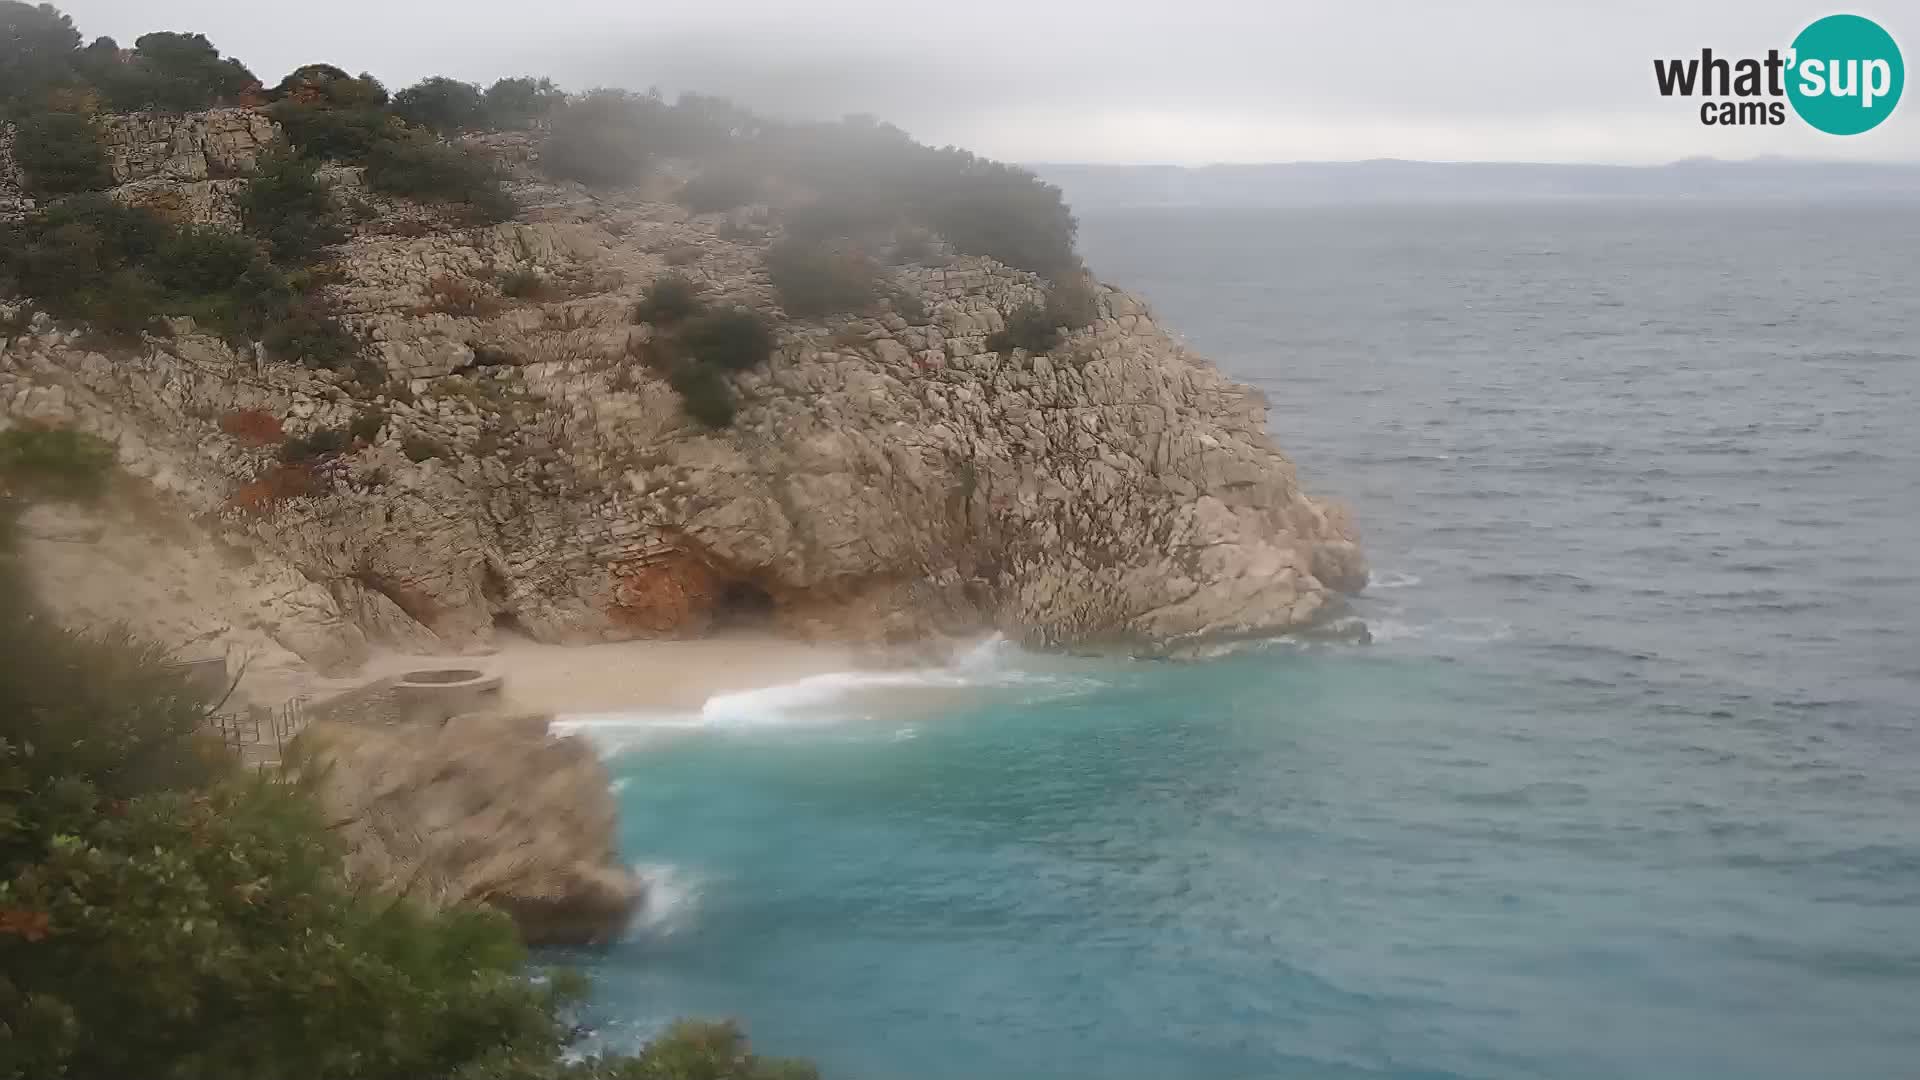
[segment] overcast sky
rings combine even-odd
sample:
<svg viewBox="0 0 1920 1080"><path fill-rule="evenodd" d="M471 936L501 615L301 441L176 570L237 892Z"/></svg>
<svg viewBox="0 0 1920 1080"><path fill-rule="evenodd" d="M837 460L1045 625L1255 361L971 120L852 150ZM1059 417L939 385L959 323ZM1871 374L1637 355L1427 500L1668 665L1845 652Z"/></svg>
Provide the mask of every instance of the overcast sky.
<svg viewBox="0 0 1920 1080"><path fill-rule="evenodd" d="M300 63L323 61L374 73L394 88L434 73L480 82L512 74L549 74L570 90L604 85L720 93L774 115L828 117L870 111L935 144L952 142L1011 161L1196 163L1386 158L1654 163L1692 156L1792 156L1920 161L1920 90L1872 133L1844 138L1823 135L1791 118L1786 127L1708 128L1698 122L1698 101L1659 98L1651 74L1654 57L1697 55L1704 45L1736 58L1787 47L1802 26L1837 9L1874 17L1902 44L1909 68L1920 58L1920 4L1884 0L1838 9L1796 0L976 0L935 4L900 0L683 0L673 3L602 0L339 0L235 4L221 0L71 0L62 4L89 37L108 34L129 45L140 33L161 29L203 32L270 84Z"/></svg>

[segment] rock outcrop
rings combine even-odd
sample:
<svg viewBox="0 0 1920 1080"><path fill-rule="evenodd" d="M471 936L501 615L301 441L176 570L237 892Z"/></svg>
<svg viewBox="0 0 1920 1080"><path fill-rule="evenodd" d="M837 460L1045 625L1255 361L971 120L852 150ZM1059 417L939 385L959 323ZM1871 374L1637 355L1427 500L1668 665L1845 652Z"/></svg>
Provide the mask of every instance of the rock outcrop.
<svg viewBox="0 0 1920 1080"><path fill-rule="evenodd" d="M348 878L382 891L400 893L435 909L470 903L486 904L510 915L529 944L589 944L617 938L642 893L642 884L618 861L615 849L616 809L606 772L590 746L576 738L549 738L545 717L474 715L439 724L384 725L320 722L309 726L296 743L296 770L313 781L321 804L345 847Z"/></svg>
<svg viewBox="0 0 1920 1080"><path fill-rule="evenodd" d="M101 139L113 179L120 184L155 180L186 183L251 175L259 158L274 141L277 129L264 113L253 109L227 108L186 115L147 113L110 116L101 120Z"/></svg>
<svg viewBox="0 0 1920 1080"><path fill-rule="evenodd" d="M339 260L335 299L390 381L379 395L351 392L343 376L274 363L178 324L131 354L109 356L42 322L0 349L0 415L78 424L120 442L129 469L264 557L291 565L335 600L331 613L368 634L459 649L484 643L498 626L561 642L698 634L736 610L764 611L795 634L887 641L997 629L1036 645L1159 650L1210 637L1286 632L1322 623L1367 574L1351 526L1339 509L1309 497L1264 430L1265 400L1174 341L1137 297L1102 286L1093 323L1047 355L987 348L1009 311L1042 297L1042 281L984 258L941 255L890 272L896 300L883 309L811 323L784 320L772 363L737 379L742 408L732 429L712 432L688 420L667 381L643 361L651 328L631 324L631 305L669 267L702 283L708 302L778 312L762 258L773 233L764 208L697 216L645 189L602 198L521 175L519 220L491 228L456 228L425 209L364 191L354 169L328 173L366 220ZM298 492L270 492L275 450L229 434L235 416L265 416L290 435L359 422L370 438ZM125 144L190 148L116 155L116 169L196 175L192 154L237 168L253 125L224 119L200 137L150 132ZM508 276L542 283L532 300L503 295Z"/></svg>

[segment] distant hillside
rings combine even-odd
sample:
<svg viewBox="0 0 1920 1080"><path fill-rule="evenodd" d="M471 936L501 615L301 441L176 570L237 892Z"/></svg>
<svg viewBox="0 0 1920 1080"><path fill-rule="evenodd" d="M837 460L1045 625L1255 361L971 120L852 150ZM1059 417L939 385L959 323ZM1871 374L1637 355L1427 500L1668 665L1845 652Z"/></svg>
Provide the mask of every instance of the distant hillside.
<svg viewBox="0 0 1920 1080"><path fill-rule="evenodd" d="M1670 198L1855 200L1920 199L1920 164L1841 163L1764 159L1740 162L1692 159L1654 167L1499 163L1447 163L1398 160L1222 165L1200 167L1060 164L1030 165L1042 178L1063 188L1069 204L1080 211L1147 206L1201 206L1244 207L1341 204L1467 202L1609 198Z"/></svg>

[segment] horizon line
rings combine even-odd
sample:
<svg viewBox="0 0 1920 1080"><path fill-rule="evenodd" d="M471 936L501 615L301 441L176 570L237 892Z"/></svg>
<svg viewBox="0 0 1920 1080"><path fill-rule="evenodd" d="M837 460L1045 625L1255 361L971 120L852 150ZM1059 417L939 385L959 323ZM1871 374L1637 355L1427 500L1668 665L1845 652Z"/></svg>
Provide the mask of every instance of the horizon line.
<svg viewBox="0 0 1920 1080"><path fill-rule="evenodd" d="M1187 170L1345 165L1422 165L1649 170L1709 164L1738 165L1848 166L1870 168L1920 168L1920 159L1875 159L1871 160L1765 155L1743 158L1723 158L1710 155L1698 155L1661 162L1632 164L1615 162L1476 159L1444 159L1385 157L1275 160L1261 161L1221 161L1187 164L1168 162L1113 162L1054 160L1033 160L1020 163L1027 167L1128 168L1155 168Z"/></svg>

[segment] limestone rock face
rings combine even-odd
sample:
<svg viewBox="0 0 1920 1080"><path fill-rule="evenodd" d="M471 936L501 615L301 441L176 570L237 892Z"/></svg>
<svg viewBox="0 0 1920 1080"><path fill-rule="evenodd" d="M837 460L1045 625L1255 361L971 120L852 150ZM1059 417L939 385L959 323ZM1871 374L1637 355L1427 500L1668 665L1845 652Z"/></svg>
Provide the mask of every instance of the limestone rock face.
<svg viewBox="0 0 1920 1080"><path fill-rule="evenodd" d="M549 738L543 717L475 715L439 724L362 725L323 721L309 726L297 740L299 767L317 780L319 798L347 848L346 871L350 878L437 908L477 902L512 916L529 944L586 944L611 940L619 934L643 892L640 882L615 856L616 809L606 772L591 748L579 738Z"/></svg>
<svg viewBox="0 0 1920 1080"><path fill-rule="evenodd" d="M190 510L297 570L333 600L333 613L375 640L471 649L504 626L555 643L698 634L745 607L800 635L878 642L996 630L1038 645L1161 651L1211 637L1294 631L1325 622L1366 579L1366 565L1344 512L1309 496L1265 430L1265 400L1174 341L1137 297L1099 286L1094 321L1044 356L986 348L1008 312L1043 297L1041 280L988 259L944 254L887 271L894 301L813 323L784 318L763 267L778 221L763 208L695 216L651 188L597 196L518 174L519 220L471 229L362 188L356 169L325 174L363 213L361 232L341 252L333 298L387 384L262 359L183 325L127 355L105 356L45 323L0 349L0 415L76 424L120 441L122 460ZM740 416L723 432L696 425L647 355L654 329L632 324L632 304L668 269L698 281L708 302L764 311L780 327L772 361L735 379ZM291 436L359 421L363 439L282 498L260 499L276 450L228 434L236 415L267 415ZM193 128L237 162L253 122L208 117ZM510 134L486 141L509 165L533 153Z"/></svg>
<svg viewBox="0 0 1920 1080"><path fill-rule="evenodd" d="M230 108L185 115L146 113L106 117L101 122L102 141L114 180L120 184L150 180L189 183L251 174L259 155L272 143L277 129L264 113L254 109Z"/></svg>
<svg viewBox="0 0 1920 1080"><path fill-rule="evenodd" d="M143 638L172 646L183 657L227 656L235 670L243 666L259 677L307 666L323 675L344 675L356 670L367 657L367 635L324 589L283 561L243 545L226 543L162 506L144 506L118 496L97 507L47 504L32 506L21 520L21 547L38 600L69 626L96 627L124 624Z"/></svg>

